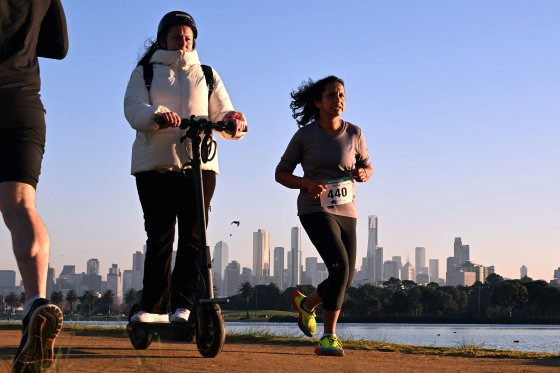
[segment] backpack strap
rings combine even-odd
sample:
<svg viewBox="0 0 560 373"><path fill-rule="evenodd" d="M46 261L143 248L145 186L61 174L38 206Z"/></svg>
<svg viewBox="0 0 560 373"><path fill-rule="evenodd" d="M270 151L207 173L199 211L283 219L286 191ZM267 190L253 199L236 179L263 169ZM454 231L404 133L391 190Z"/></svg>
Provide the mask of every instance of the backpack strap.
<svg viewBox="0 0 560 373"><path fill-rule="evenodd" d="M143 76L147 90L150 91L151 85L153 78L153 65L150 63L149 63L141 65L143 66Z"/></svg>
<svg viewBox="0 0 560 373"><path fill-rule="evenodd" d="M215 87L214 88L215 83L214 78L213 71L211 67L207 65L201 65L202 70L204 74L208 89L208 100L210 100L210 97Z"/></svg>
<svg viewBox="0 0 560 373"><path fill-rule="evenodd" d="M215 82L212 68L207 65L201 65L202 70L205 78L208 89L208 98L209 100L214 88ZM153 78L153 64L149 63L143 65L143 76L147 90L150 91L151 86Z"/></svg>

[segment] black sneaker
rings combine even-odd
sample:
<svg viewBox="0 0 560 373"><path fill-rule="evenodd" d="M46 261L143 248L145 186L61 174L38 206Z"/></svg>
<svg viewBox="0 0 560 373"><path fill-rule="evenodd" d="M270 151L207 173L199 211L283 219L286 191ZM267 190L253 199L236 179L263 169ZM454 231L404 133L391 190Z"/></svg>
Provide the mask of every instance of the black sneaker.
<svg viewBox="0 0 560 373"><path fill-rule="evenodd" d="M48 368L53 364L54 356L54 342L62 327L63 319L62 312L59 307L51 303L47 299L41 298L33 302L29 311L26 316L22 321L23 326L21 343L13 362L13 371L18 373L23 372L40 372Z"/></svg>

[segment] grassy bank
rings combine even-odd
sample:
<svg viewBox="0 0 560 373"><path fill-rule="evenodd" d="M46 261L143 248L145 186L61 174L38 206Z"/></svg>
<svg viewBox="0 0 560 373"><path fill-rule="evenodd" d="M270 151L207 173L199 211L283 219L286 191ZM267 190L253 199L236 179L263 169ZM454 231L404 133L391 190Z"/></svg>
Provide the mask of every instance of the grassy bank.
<svg viewBox="0 0 560 373"><path fill-rule="evenodd" d="M406 354L433 355L478 358L511 359L527 359L560 360L560 354L490 349L481 348L471 343L456 347L437 347L406 345L383 342L356 340L343 340L344 349L353 350L365 350L385 352L394 352ZM317 343L317 339L273 335L264 331L254 330L248 333L232 333L227 335L226 343L261 344L285 344L303 346L313 346ZM107 327L73 326L64 326L63 331L77 336L103 336L128 338L123 328ZM20 329L19 325L0 323L0 336L2 330L11 330Z"/></svg>

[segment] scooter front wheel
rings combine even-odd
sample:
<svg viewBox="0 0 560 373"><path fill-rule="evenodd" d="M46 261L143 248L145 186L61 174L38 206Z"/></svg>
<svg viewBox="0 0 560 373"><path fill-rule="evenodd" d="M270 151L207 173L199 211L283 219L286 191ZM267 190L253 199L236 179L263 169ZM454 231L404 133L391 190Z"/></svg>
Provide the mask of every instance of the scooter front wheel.
<svg viewBox="0 0 560 373"><path fill-rule="evenodd" d="M213 305L209 307L202 305L197 305L196 339L197 347L201 355L204 357L212 358L218 355L221 351L225 342L225 327L219 306Z"/></svg>

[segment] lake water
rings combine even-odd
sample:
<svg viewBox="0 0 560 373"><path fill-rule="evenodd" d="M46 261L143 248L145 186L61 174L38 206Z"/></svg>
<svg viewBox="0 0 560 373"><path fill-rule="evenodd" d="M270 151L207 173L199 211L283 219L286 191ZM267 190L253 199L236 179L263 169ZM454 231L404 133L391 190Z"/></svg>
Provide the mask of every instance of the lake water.
<svg viewBox="0 0 560 373"><path fill-rule="evenodd" d="M467 345L471 345L482 348L556 353L560 353L560 325L518 325L496 324L412 324L390 323L342 323L337 325L337 334L342 340L346 339L391 342L403 344L443 347L461 347ZM257 322L236 322L226 321L226 332L233 333L266 332L271 334L285 336L304 337L295 323ZM75 325L125 327L127 322L66 321L67 325ZM322 330L322 324L318 324L318 335Z"/></svg>

